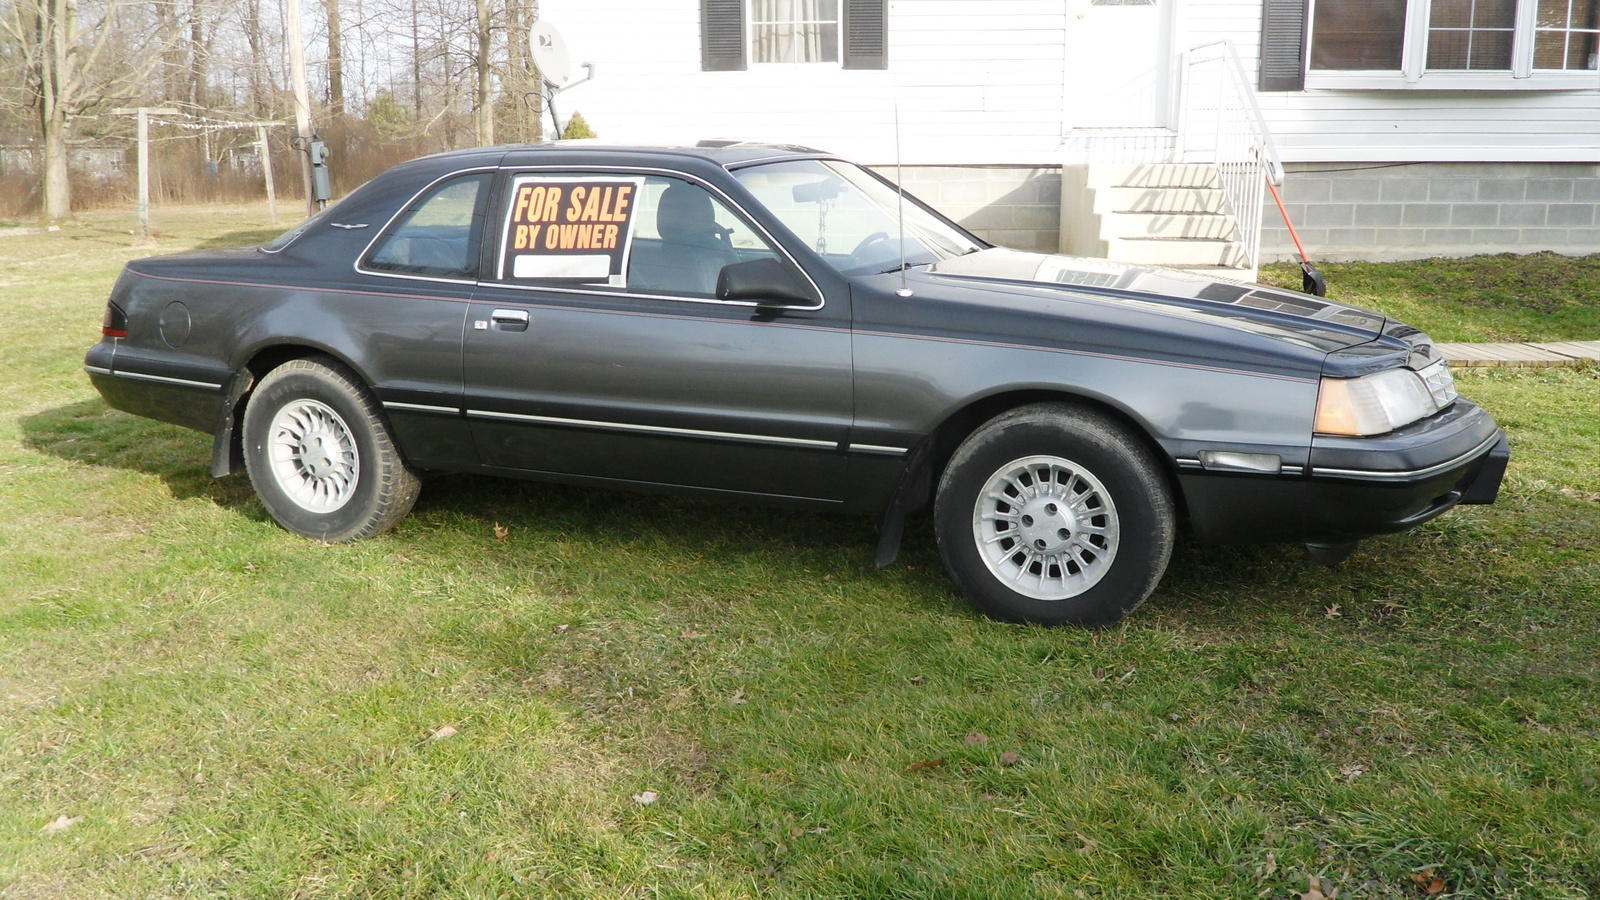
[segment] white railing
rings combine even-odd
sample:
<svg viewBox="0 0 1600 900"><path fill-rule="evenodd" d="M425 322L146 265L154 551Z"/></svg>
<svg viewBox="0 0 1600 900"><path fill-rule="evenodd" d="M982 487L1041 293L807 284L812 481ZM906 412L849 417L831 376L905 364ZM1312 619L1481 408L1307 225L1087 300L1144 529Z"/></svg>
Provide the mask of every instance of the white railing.
<svg viewBox="0 0 1600 900"><path fill-rule="evenodd" d="M1285 174L1256 97L1255 91L1230 41L1222 41L1198 46L1182 54L1176 156L1179 162L1213 164L1219 173L1220 185L1234 216L1248 269L1258 269L1262 217L1268 180L1275 186L1281 185Z"/></svg>
<svg viewBox="0 0 1600 900"><path fill-rule="evenodd" d="M1177 135L1172 129L1161 127L1092 127L1071 129L1063 135L1062 148L1066 156L1075 162L1133 164L1148 164L1173 162L1177 147Z"/></svg>

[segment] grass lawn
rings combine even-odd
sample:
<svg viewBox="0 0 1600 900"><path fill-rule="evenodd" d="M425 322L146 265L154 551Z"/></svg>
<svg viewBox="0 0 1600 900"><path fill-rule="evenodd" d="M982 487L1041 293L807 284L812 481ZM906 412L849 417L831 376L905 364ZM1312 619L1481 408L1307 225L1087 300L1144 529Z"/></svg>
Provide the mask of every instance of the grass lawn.
<svg viewBox="0 0 1600 900"><path fill-rule="evenodd" d="M1525 255L1504 254L1457 259L1434 259L1388 263L1315 263L1326 278L1332 298L1386 313L1429 333L1435 340L1449 342L1503 342L1581 340L1600 340L1600 254L1574 258L1544 252ZM1302 277L1298 264L1280 263L1263 266L1262 281L1300 290Z"/></svg>
<svg viewBox="0 0 1600 900"><path fill-rule="evenodd" d="M1510 429L1515 457L1499 504L1460 509L1411 534L1372 540L1338 570L1318 568L1298 547L1205 548L1184 535L1159 592L1122 628L1094 633L1001 625L975 617L948 584L926 522L914 522L899 564L875 571L872 521L455 476L430 480L415 512L392 533L357 545L319 546L274 527L242 477L208 478L209 437L107 411L80 370L120 263L134 256L262 239L264 208L157 210L161 240L136 243L127 215L99 214L61 232L0 239L0 897L652 897L1291 898L1318 876L1345 898L1459 897L1584 898L1600 892L1600 369L1466 376L1459 385ZM1555 277L1556 259L1329 267L1335 295L1403 314L1443 339L1516 335L1593 340L1597 292L1592 260ZM1487 264L1498 282L1541 282L1543 294L1478 293L1463 311L1459 283Z"/></svg>

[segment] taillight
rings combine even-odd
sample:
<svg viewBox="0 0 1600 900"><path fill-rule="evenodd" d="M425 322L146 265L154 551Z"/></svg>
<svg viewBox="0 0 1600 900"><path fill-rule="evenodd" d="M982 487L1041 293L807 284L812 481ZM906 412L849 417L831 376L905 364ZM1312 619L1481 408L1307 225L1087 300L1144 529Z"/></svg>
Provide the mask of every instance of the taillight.
<svg viewBox="0 0 1600 900"><path fill-rule="evenodd" d="M102 324L102 336L117 338L127 338L127 317L123 310L114 304L108 302Z"/></svg>

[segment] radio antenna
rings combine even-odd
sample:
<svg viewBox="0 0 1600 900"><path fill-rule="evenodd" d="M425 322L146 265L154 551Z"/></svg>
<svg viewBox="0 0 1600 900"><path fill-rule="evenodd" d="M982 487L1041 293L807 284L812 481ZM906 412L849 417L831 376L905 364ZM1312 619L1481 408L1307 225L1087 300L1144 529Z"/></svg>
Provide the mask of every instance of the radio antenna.
<svg viewBox="0 0 1600 900"><path fill-rule="evenodd" d="M910 297L913 293L907 286L905 250L904 203L903 177L900 144L899 106L896 102L894 116L895 130L897 211L899 234L899 269L901 286L896 294L901 297Z"/></svg>

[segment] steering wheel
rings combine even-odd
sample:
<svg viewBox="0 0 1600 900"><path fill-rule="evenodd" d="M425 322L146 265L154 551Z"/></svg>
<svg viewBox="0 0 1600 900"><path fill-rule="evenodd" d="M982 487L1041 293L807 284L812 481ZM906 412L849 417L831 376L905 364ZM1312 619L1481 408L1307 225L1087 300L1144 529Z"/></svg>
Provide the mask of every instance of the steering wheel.
<svg viewBox="0 0 1600 900"><path fill-rule="evenodd" d="M846 261L847 265L856 265L860 262L859 258L868 247L880 241L886 241L891 238L886 231L878 231L868 235L855 246L848 256Z"/></svg>

